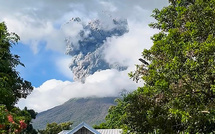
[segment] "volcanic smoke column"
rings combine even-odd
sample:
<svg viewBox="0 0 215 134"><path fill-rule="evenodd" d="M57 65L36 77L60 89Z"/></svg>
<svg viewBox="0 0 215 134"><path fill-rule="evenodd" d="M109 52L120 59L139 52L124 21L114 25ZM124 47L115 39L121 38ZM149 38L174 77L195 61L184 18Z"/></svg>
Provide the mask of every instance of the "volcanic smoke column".
<svg viewBox="0 0 215 134"><path fill-rule="evenodd" d="M128 27L127 20L116 19L112 19L111 21L111 25L107 26L108 25L103 25L101 21L98 20L92 21L87 24L82 23L80 18L73 18L66 24L64 25L72 26L76 25L76 29L77 31L77 27L81 30L77 32L67 36L66 40L67 44L67 49L66 53L72 57L70 68L72 71L74 75L73 77L75 81L80 81L84 82L86 77L98 71L109 69L116 69L120 71L127 69L127 66L121 65L118 63L108 63L104 58L104 54L103 52L106 46L105 42L106 42L108 38L115 36L116 37L122 36L124 34L128 32ZM72 30L71 28L71 34L72 32L73 28Z"/></svg>

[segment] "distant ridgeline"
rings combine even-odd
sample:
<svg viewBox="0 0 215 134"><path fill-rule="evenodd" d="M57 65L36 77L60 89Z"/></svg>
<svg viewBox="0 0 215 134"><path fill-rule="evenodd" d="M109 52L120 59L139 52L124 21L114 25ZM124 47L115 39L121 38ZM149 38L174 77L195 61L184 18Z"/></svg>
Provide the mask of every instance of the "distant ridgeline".
<svg viewBox="0 0 215 134"><path fill-rule="evenodd" d="M51 123L54 122L58 123L70 121L73 122L73 126L75 126L82 122L85 122L92 126L93 125L97 124L97 125L104 121L106 115L107 115L109 107L115 104L114 100L117 98L113 97L106 97L104 98L87 98L71 99L63 104L55 107L46 111L39 113L33 123L34 128L40 130L45 129L47 123Z"/></svg>
<svg viewBox="0 0 215 134"><path fill-rule="evenodd" d="M103 55L103 51L105 47L105 43L109 37L118 37L128 32L128 25L127 20L118 19L112 19L110 23L112 24L108 25L109 26L102 24L102 22L98 20L92 21L90 22L86 25L82 23L80 18L73 18L69 23L77 23L82 25L84 30L80 30L78 34L79 40L75 42L69 37L68 36L66 40L67 44L67 54L71 56L72 56L72 61L70 67L74 75L74 80L76 80L84 82L85 78L89 75L94 73L97 71L109 69L113 68L119 70L123 70L127 69L127 66L120 65L117 63L109 64L111 63L106 62Z"/></svg>

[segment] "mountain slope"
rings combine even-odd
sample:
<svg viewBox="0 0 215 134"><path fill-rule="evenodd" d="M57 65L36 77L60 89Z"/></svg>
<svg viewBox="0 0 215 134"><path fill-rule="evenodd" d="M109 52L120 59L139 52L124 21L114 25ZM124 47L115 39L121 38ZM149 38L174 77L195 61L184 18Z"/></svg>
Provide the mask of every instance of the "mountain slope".
<svg viewBox="0 0 215 134"><path fill-rule="evenodd" d="M47 123L51 123L54 122L58 123L70 121L74 123L73 127L74 126L84 121L90 125L97 124L101 123L104 119L107 113L109 108L111 105L115 105L114 100L117 98L113 97L107 97L103 98L88 98L72 99L68 101L63 104L43 112L39 113L33 123L34 128L39 129L43 129L45 128Z"/></svg>

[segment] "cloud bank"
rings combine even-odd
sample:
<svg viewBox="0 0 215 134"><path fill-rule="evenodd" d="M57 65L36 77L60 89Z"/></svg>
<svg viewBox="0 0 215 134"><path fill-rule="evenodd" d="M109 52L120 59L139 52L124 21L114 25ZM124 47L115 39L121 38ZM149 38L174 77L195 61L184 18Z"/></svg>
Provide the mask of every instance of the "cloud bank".
<svg viewBox="0 0 215 134"><path fill-rule="evenodd" d="M44 83L39 87L34 89L34 91L29 97L28 95L27 102L25 99L21 99L18 106L22 107L27 106L39 112L40 112L49 108L51 108L57 105L59 105L67 101L72 98L93 97L105 97L118 96L122 91L126 89L128 91L132 91L139 86L135 83L130 79L129 79L127 75L128 71L122 71L120 72L116 70L105 70L100 72L96 72L95 74L88 77L86 79L84 84L81 82L74 82L57 80L55 79L49 80Z"/></svg>

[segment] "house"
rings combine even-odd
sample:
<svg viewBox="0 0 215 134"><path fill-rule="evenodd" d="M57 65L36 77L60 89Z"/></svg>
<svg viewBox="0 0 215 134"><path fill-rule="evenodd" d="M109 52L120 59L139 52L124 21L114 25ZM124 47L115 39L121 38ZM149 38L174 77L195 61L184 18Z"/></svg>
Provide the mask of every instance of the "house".
<svg viewBox="0 0 215 134"><path fill-rule="evenodd" d="M74 129L70 130L64 130L57 134L122 134L122 129L95 129L90 126L87 124L83 122L82 123L75 127Z"/></svg>

